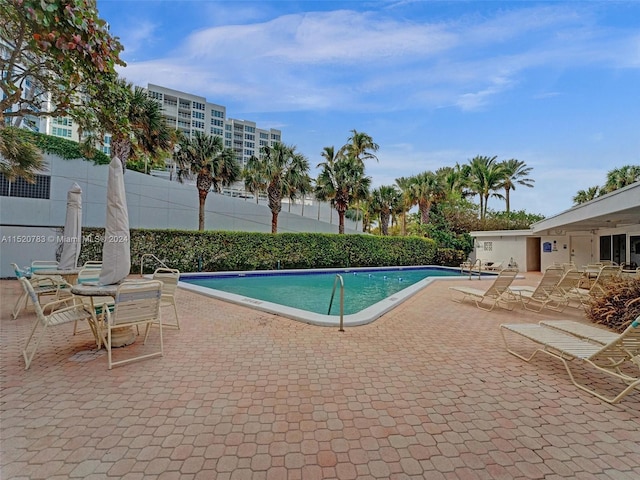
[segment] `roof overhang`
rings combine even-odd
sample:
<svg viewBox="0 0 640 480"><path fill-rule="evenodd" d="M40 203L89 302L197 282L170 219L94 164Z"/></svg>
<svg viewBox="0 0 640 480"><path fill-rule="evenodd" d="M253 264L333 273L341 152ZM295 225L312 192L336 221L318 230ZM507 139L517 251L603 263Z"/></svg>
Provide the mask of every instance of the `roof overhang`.
<svg viewBox="0 0 640 480"><path fill-rule="evenodd" d="M542 233L548 230L581 231L585 231L603 228L615 228L640 224L640 181L625 187L614 191L606 195L576 206L559 214L535 223L531 227L532 233Z"/></svg>

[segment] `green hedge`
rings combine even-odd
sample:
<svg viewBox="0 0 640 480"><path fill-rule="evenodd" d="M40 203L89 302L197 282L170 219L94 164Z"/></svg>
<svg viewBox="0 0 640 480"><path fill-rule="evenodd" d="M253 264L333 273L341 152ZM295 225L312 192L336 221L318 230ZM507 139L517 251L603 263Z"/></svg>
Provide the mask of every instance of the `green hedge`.
<svg viewBox="0 0 640 480"><path fill-rule="evenodd" d="M110 159L108 155L96 149L83 150L79 143L66 139L34 132L24 129L19 129L19 134L27 141L36 145L41 150L46 153L57 155L64 159L87 159L92 161L96 164L110 164Z"/></svg>
<svg viewBox="0 0 640 480"><path fill-rule="evenodd" d="M302 233L293 234L289 233L275 234L248 232L159 230L135 229L131 231L131 247L132 273L139 273L142 254L153 254L171 267L184 272L322 268L362 267L366 266L441 265L457 266L465 259L463 251L437 250L434 240L418 237L383 237L379 236ZM80 264L88 260L100 260L102 253L102 241L104 230L84 228ZM145 271L150 272L159 265L150 260L145 262Z"/></svg>

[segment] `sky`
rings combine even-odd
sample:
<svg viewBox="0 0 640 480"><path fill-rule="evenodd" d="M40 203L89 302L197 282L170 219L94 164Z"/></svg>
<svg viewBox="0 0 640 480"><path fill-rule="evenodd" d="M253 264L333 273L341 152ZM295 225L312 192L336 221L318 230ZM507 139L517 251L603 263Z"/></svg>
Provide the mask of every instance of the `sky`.
<svg viewBox="0 0 640 480"><path fill-rule="evenodd" d="M120 57L128 64L118 71L127 80L144 87L151 83L205 97L209 102L224 105L229 118L255 121L259 128L282 129L282 141L308 157L315 178L323 147L345 145L353 129L369 134L379 146L378 162L368 161L365 167L374 187L394 184L396 179L447 166L461 165L478 155L523 161L531 170L534 187L517 186L511 194L511 210L552 216L572 207L576 192L605 183L607 172L625 165L640 165L640 1L436 1L414 0L350 1L219 1L97 0L99 13L126 49ZM490 199L489 208L504 211L504 200Z"/></svg>

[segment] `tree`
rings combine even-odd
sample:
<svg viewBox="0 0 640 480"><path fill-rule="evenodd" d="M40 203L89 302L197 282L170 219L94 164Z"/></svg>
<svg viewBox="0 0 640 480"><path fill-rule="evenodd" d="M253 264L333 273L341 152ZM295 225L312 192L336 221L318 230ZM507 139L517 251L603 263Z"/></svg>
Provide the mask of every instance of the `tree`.
<svg viewBox="0 0 640 480"><path fill-rule="evenodd" d="M501 165L496 162L497 157L477 156L470 160L470 167L467 187L480 196L480 221L484 220L487 212L488 204L488 200L491 196L502 199L503 195L496 193L497 189L502 188L502 182L504 178Z"/></svg>
<svg viewBox="0 0 640 480"><path fill-rule="evenodd" d="M379 214L380 222L380 230L383 237L388 235L389 220L392 212L401 200L401 194L395 186L381 186L371 192L371 199L374 211Z"/></svg>
<svg viewBox="0 0 640 480"><path fill-rule="evenodd" d="M627 165L607 172L607 179L605 185L600 190L600 194L610 193L611 192L629 185L636 182L640 181L640 166Z"/></svg>
<svg viewBox="0 0 640 480"><path fill-rule="evenodd" d="M599 196L600 192L600 187L596 186L592 186L586 190L579 190L573 198L574 205L578 205L592 200Z"/></svg>
<svg viewBox="0 0 640 480"><path fill-rule="evenodd" d="M14 125L19 125L25 116L59 116L72 115L83 107L83 96L110 89L115 73L115 65L126 65L119 57L123 48L118 39L110 35L108 24L99 18L95 0L3 0L0 5L0 69L3 74L0 80L0 86L3 94L0 100L0 129L5 125L5 119L10 119ZM51 109L45 104L50 99Z"/></svg>
<svg viewBox="0 0 640 480"><path fill-rule="evenodd" d="M39 149L33 144L24 141L19 135L16 127L0 128L0 173L4 175L9 182L14 182L18 177L22 177L28 182L33 183L35 171L43 167L42 155Z"/></svg>
<svg viewBox="0 0 640 480"><path fill-rule="evenodd" d="M400 214L402 218L402 235L407 236L407 214L414 204L413 195L411 189L411 183L412 177L400 177L395 180L396 185L400 191L400 202L398 202L400 207Z"/></svg>
<svg viewBox="0 0 640 480"><path fill-rule="evenodd" d="M363 132L359 132L355 129L351 130L352 135L348 138L347 143L340 149L339 154L341 156L353 157L358 162L362 163L366 160L371 159L378 160L375 154L379 149L379 146L373 140L371 136Z"/></svg>
<svg viewBox="0 0 640 480"><path fill-rule="evenodd" d="M517 184L532 188L535 180L527 178L533 167L527 167L525 162L514 159L510 159L500 163L504 175L503 186L505 193L506 209L507 215L510 211L510 191L516 189L516 184Z"/></svg>
<svg viewBox="0 0 640 480"><path fill-rule="evenodd" d="M297 152L295 146L288 146L282 143L277 142L270 146L263 146L260 158L252 156L245 169L245 186L250 178L248 188L256 188L267 193L269 207L272 213L272 233L277 233L278 225L278 216L282 208L282 199L286 196L293 200L305 192L310 188L310 180L308 173L310 166L305 156Z"/></svg>
<svg viewBox="0 0 640 480"><path fill-rule="evenodd" d="M161 105L149 96L145 90L130 83L123 79L119 78L113 81L112 88L91 97L85 97L85 110L76 116L79 132L85 151L90 151L97 143L101 143L105 133L111 133L110 158L118 157L125 168L127 164L144 163L144 168L136 168L147 170L146 165L164 158L172 153L177 133L167 126L163 116Z"/></svg>
<svg viewBox="0 0 640 480"><path fill-rule="evenodd" d="M371 183L371 178L364 175L364 166L362 162L350 156L341 156L332 163L326 162L320 165L322 169L316 181L316 198L323 200L331 200L339 216L339 233L344 235L344 221L345 213L356 198L365 198Z"/></svg>
<svg viewBox="0 0 640 480"><path fill-rule="evenodd" d="M432 205L443 197L445 191L443 185L439 176L429 170L410 178L410 187L409 187L414 204L418 205L421 221L424 224L429 223L429 214Z"/></svg>
<svg viewBox="0 0 640 480"><path fill-rule="evenodd" d="M193 138L182 137L178 143L179 147L174 154L174 159L178 166L178 178L181 182L186 178L196 175L196 186L199 196L199 230L204 230L205 210L205 202L210 189L220 192L222 186L230 185L240 177L240 167L234 157L233 150L223 147L222 139L217 136L210 136L196 131Z"/></svg>

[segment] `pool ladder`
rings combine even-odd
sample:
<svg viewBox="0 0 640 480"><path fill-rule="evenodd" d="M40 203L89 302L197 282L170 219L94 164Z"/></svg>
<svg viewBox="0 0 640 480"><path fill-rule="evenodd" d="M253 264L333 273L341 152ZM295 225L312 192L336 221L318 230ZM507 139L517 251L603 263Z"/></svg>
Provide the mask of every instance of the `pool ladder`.
<svg viewBox="0 0 640 480"><path fill-rule="evenodd" d="M327 315L330 315L332 305L338 283L340 283L340 320L339 331L344 333L343 323L344 301L344 285L343 278L340 274L336 274L336 278L335 278L331 297L328 311Z"/></svg>

